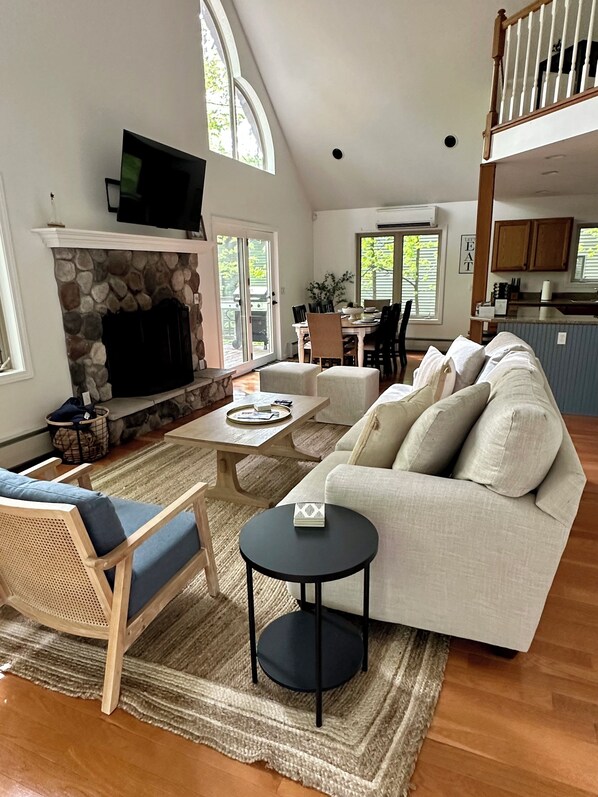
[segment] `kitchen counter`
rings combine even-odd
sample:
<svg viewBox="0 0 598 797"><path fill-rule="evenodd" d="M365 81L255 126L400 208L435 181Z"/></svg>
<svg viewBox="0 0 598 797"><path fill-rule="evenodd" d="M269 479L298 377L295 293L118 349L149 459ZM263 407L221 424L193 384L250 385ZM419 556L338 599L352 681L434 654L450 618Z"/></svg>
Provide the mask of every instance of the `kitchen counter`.
<svg viewBox="0 0 598 797"><path fill-rule="evenodd" d="M573 315L565 314L554 307L537 307L520 306L512 308L507 316L496 316L490 319L481 318L477 316L471 316L472 320L501 324L511 324L515 323L534 324L584 325L598 325L598 316L588 314L580 315ZM598 313L598 305L596 309Z"/></svg>

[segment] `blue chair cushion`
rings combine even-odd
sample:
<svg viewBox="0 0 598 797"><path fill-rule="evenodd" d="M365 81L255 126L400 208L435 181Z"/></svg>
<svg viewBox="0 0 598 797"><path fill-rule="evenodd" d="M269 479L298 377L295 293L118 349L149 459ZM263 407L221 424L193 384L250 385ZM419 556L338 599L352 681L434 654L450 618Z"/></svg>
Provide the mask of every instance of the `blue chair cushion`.
<svg viewBox="0 0 598 797"><path fill-rule="evenodd" d="M68 484L63 484L34 479L0 468L0 497L24 501L71 504L77 507L97 554L101 557L126 540L125 533L110 499L100 492L92 491Z"/></svg>
<svg viewBox="0 0 598 797"><path fill-rule="evenodd" d="M174 576L179 572L200 549L200 544L194 516L191 512L182 512L138 548L133 555L133 571L128 616L130 618L143 608L156 593ZM156 505L140 503L118 498L111 498L115 510L127 538L164 508ZM113 586L113 573L106 573Z"/></svg>

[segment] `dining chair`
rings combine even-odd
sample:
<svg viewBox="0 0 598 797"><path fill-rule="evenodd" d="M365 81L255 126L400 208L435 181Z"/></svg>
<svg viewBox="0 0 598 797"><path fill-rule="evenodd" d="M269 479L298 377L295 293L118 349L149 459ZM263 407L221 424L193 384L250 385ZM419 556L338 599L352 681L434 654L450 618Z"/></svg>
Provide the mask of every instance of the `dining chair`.
<svg viewBox="0 0 598 797"><path fill-rule="evenodd" d="M342 322L339 313L307 313L307 321L311 345L312 362L319 359L321 366L326 361L339 361L342 365L351 356L355 362L356 356L356 340L354 335L344 337L342 333Z"/></svg>
<svg viewBox="0 0 598 797"><path fill-rule="evenodd" d="M409 322L412 305L412 300L408 300L405 305L398 334L393 347L393 352L395 356L398 354L402 368L407 367L406 336L407 326Z"/></svg>
<svg viewBox="0 0 598 797"><path fill-rule="evenodd" d="M293 305L292 310L294 319L294 323L301 323L306 321L307 310L305 304L294 306Z"/></svg>
<svg viewBox="0 0 598 797"><path fill-rule="evenodd" d="M311 313L321 313L322 311L320 302L317 302L313 303L309 303L308 306L308 312Z"/></svg>
<svg viewBox="0 0 598 797"><path fill-rule="evenodd" d="M391 307L387 335L387 346L389 354L389 359L391 363L393 375L396 375L397 371L397 365L396 361L397 357L396 348L395 344L398 338L401 316L401 303L394 303Z"/></svg>
<svg viewBox="0 0 598 797"><path fill-rule="evenodd" d="M165 508L118 498L111 498L92 490L89 475L92 465L82 464L63 475L57 476L58 458L52 458L19 474L0 468L0 606L7 604L29 619L61 632L108 641L101 710L109 715L118 705L124 654L151 622L202 570L205 574L208 592L214 598L220 593L205 502L207 483L197 483Z"/></svg>
<svg viewBox="0 0 598 797"><path fill-rule="evenodd" d="M335 312L334 303L331 301L320 302L321 310L320 312L327 313L331 313Z"/></svg>
<svg viewBox="0 0 598 797"><path fill-rule="evenodd" d="M370 364L379 370L383 375L387 375L391 369L389 343L390 321L391 308L388 304L382 307L379 323L375 331L364 338L364 361L366 365Z"/></svg>

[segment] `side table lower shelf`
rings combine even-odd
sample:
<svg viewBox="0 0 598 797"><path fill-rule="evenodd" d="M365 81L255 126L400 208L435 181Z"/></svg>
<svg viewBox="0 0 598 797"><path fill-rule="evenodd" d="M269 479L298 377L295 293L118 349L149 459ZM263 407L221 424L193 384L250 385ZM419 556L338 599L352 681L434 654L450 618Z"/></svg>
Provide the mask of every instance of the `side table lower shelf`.
<svg viewBox="0 0 598 797"><path fill-rule="evenodd" d="M257 647L257 659L266 675L280 685L295 691L312 692L317 691L316 674L316 650L315 643L316 621L314 612L301 610L281 616L268 625L260 636ZM363 641L360 633L351 623L339 616L322 611L321 646L321 691L336 688L349 680L361 669L363 656Z"/></svg>

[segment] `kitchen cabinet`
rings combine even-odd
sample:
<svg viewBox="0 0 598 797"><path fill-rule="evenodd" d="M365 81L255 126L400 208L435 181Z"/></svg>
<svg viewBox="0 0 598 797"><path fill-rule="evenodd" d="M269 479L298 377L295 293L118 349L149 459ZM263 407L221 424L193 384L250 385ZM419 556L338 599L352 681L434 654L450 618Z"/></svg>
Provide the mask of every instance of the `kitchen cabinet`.
<svg viewBox="0 0 598 797"><path fill-rule="evenodd" d="M569 252L573 222L573 217L561 218L530 219L495 221L491 272L515 271L566 271L568 267Z"/></svg>

